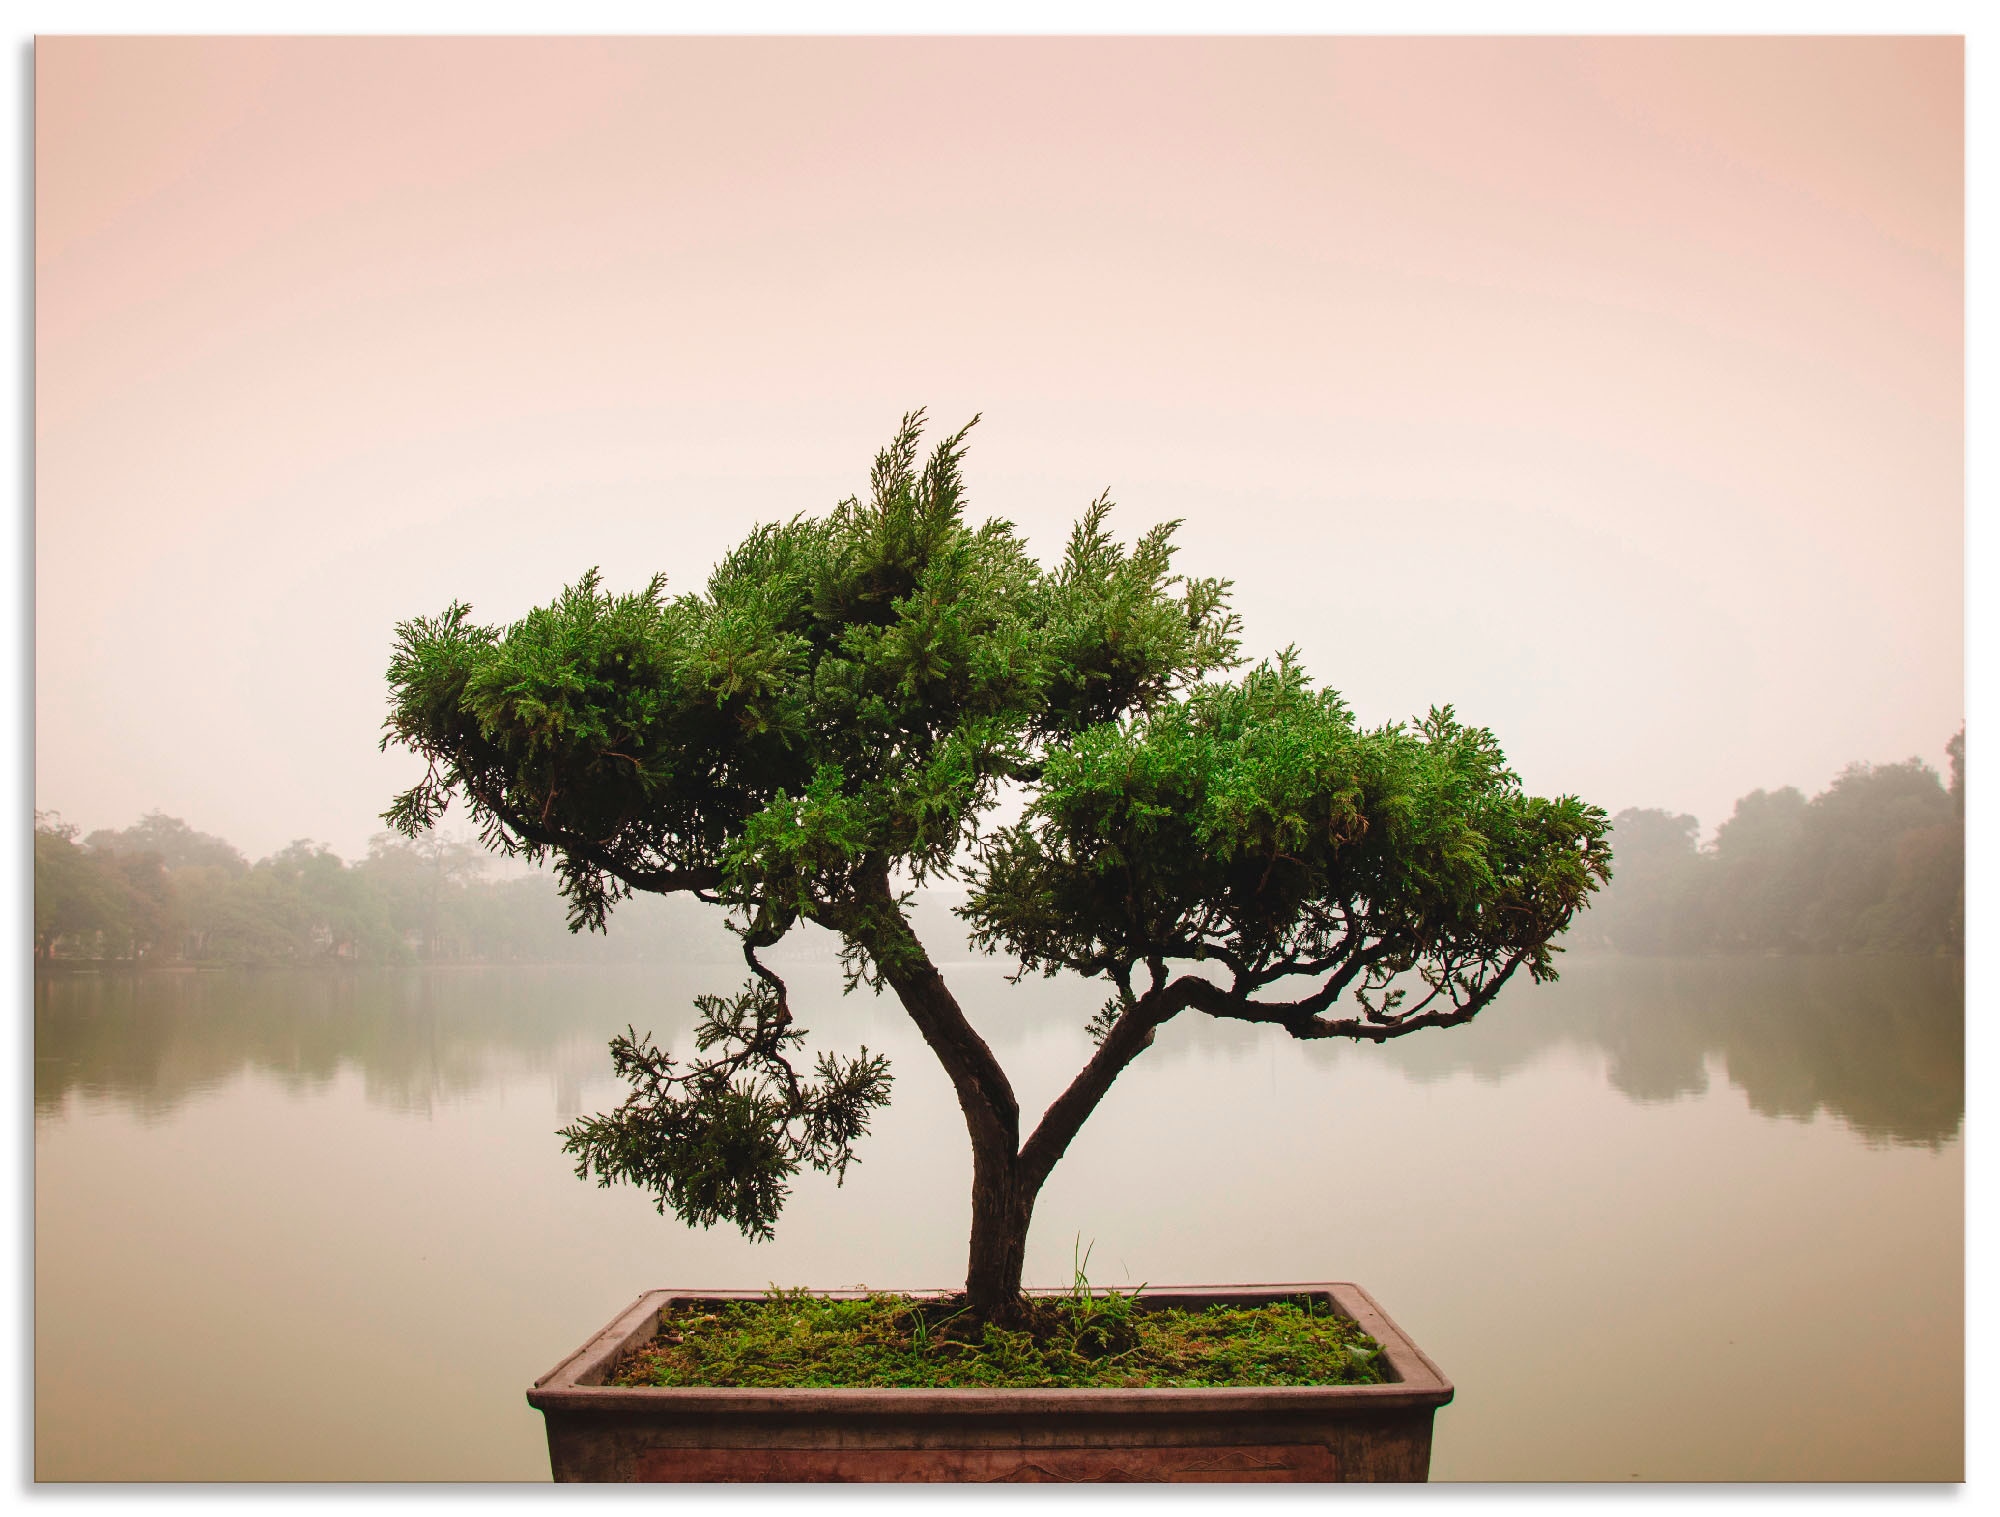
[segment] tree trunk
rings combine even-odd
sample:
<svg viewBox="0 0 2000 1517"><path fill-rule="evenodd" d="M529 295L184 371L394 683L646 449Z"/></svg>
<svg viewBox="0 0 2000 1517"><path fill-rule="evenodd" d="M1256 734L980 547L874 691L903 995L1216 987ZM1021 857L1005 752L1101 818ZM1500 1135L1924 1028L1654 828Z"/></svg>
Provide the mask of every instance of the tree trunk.
<svg viewBox="0 0 2000 1517"><path fill-rule="evenodd" d="M974 1315L1004 1325L1016 1323L1021 1317L1025 1245L1036 1197L1035 1189L1028 1184L1016 1156L995 1151L983 1153L975 1146L971 1228L967 1275L968 1306Z"/></svg>
<svg viewBox="0 0 2000 1517"><path fill-rule="evenodd" d="M1016 1322L1022 1317L1020 1292L1027 1231L1041 1176L1031 1177L1021 1163L1018 1102L1008 1079L988 1045L970 1023L903 916L889 888L885 864L861 885L861 910L831 917L827 924L859 941L894 991L951 1080L966 1122L973 1155L972 1219L966 1292L972 1313L991 1321Z"/></svg>

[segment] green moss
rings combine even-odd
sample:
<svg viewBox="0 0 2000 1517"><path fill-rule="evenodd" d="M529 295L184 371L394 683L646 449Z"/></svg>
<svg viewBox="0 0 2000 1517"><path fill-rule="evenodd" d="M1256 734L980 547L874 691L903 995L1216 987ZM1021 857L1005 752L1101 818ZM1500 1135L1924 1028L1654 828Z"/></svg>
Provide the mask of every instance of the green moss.
<svg viewBox="0 0 2000 1517"><path fill-rule="evenodd" d="M1324 1302L1302 1298L1249 1308L1149 1309L1113 1292L1036 1299L1019 1329L976 1322L964 1312L962 1298L920 1299L891 1294L832 1301L802 1291L776 1292L760 1301L678 1308L663 1317L659 1335L621 1364L611 1383L621 1386L811 1388L850 1387L887 1388L1226 1387L1380 1383L1379 1345Z"/></svg>

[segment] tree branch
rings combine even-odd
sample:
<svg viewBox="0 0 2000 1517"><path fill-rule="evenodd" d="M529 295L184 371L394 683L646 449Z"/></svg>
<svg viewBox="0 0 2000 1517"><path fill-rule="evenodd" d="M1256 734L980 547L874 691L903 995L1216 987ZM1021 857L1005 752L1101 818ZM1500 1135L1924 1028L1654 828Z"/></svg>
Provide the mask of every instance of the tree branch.
<svg viewBox="0 0 2000 1517"><path fill-rule="evenodd" d="M1022 1178L1031 1187L1040 1187L1122 1071L1156 1040L1157 1028L1184 1009L1196 1008L1217 1016L1277 1024L1301 1039L1329 1036L1383 1037L1397 1035L1403 1028L1360 1023L1324 1023L1316 1014L1333 1003L1360 972L1389 953L1387 944L1364 948L1352 932L1318 969L1339 967L1313 995L1296 1002L1275 1004L1252 1002L1248 991L1304 969L1277 972L1254 971L1235 955L1208 945L1207 953L1233 972L1236 984L1226 989L1192 974L1168 981L1164 957L1156 953L1144 958L1152 982L1141 996L1132 995L1130 962L1113 965L1112 972L1126 1009L1113 1023L1090 1060L1049 1107L1021 1150ZM1410 1020L1408 1028L1449 1023L1428 1017ZM1470 1019L1489 996L1453 1020Z"/></svg>
<svg viewBox="0 0 2000 1517"><path fill-rule="evenodd" d="M618 859L597 843L530 821L485 793L468 779L465 788L480 805L531 844L565 852L582 860L636 890L662 894L684 891L714 891L724 882L721 868L713 866L696 866L678 869L642 869Z"/></svg>
<svg viewBox="0 0 2000 1517"><path fill-rule="evenodd" d="M1492 1000L1527 956L1518 952L1492 977L1448 1010L1388 1017L1369 1016L1328 1021L1319 1014L1339 995L1334 982L1352 978L1352 963L1311 996L1287 1003L1259 1003L1246 995L1191 975L1175 979L1168 993L1187 1006L1219 1018L1279 1026L1295 1038L1303 1040L1337 1037L1380 1043L1422 1028L1455 1026L1469 1021ZM1430 1004L1437 988L1421 1004Z"/></svg>
<svg viewBox="0 0 2000 1517"><path fill-rule="evenodd" d="M1085 1066L1050 1106L1021 1150L1022 1179L1032 1189L1038 1189L1119 1075L1142 1052L1154 1043L1158 1027L1181 1009L1155 987L1120 1015Z"/></svg>
<svg viewBox="0 0 2000 1517"><path fill-rule="evenodd" d="M950 1077L975 1143L995 1152L1002 1148L1011 1163L1019 1147L1019 1104L1011 1084L992 1050L968 1020L902 913L889 886L887 864L879 858L855 873L855 904L826 910L817 918L860 945L867 952Z"/></svg>

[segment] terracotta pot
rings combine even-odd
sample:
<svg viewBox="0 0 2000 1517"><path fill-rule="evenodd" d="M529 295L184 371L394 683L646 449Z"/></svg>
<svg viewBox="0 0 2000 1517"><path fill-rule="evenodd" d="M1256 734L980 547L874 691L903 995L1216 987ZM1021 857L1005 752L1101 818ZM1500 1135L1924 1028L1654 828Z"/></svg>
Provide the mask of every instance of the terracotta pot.
<svg viewBox="0 0 2000 1517"><path fill-rule="evenodd" d="M1388 1381L1377 1385L1264 1388L999 1390L622 1388L604 1385L622 1357L653 1338L663 1309L675 1303L717 1304L763 1298L759 1291L650 1291L527 1392L545 1418L553 1476L557 1481L961 1481L1424 1481L1428 1475L1433 1413L1453 1398L1452 1384L1357 1285L1325 1284L1174 1287L1142 1292L1142 1306L1202 1308L1314 1296L1351 1318L1382 1345ZM853 1299L863 1291L833 1291L826 1296Z"/></svg>

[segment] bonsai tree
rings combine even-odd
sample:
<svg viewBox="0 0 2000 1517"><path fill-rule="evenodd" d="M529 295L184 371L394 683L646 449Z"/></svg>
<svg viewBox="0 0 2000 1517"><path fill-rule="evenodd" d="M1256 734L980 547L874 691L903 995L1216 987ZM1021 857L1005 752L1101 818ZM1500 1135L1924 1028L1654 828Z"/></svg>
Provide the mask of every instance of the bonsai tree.
<svg viewBox="0 0 2000 1517"><path fill-rule="evenodd" d="M891 1081L879 1055L820 1056L808 1069L785 984L758 956L803 920L837 933L849 984L892 990L953 1083L973 1151L968 1306L991 1321L1018 1319L1026 1237L1038 1193L1093 1108L1166 1022L1186 1012L1268 1025L1294 1038L1379 1041L1470 1021L1518 974L1554 979L1553 942L1610 872L1605 813L1576 799L1527 796L1491 736L1439 707L1417 722L1366 729L1287 652L1242 674L1228 581L1174 574L1171 522L1124 547L1107 530L1108 498L1087 508L1053 569L1038 565L1007 522L968 523L961 470L969 424L919 460L920 411L874 460L867 498L755 530L714 569L703 592L669 597L662 576L632 594L607 592L595 571L509 628L478 626L465 603L398 626L385 738L424 757L428 771L384 816L413 838L462 797L490 848L554 865L576 929L598 929L631 892L686 892L726 909L750 972L739 994L701 999L695 1054L683 1062L630 1030L610 1046L629 1098L562 1131L581 1176L638 1184L689 1224L731 1223L766 1238L802 1164L841 1175ZM1023 975L1067 971L1106 982L1093 1055L1028 1131L1011 1083L910 926L911 890L946 877L971 887L961 913L978 945L1016 957ZM1007 800L1021 805L1012 825L990 825Z"/></svg>

